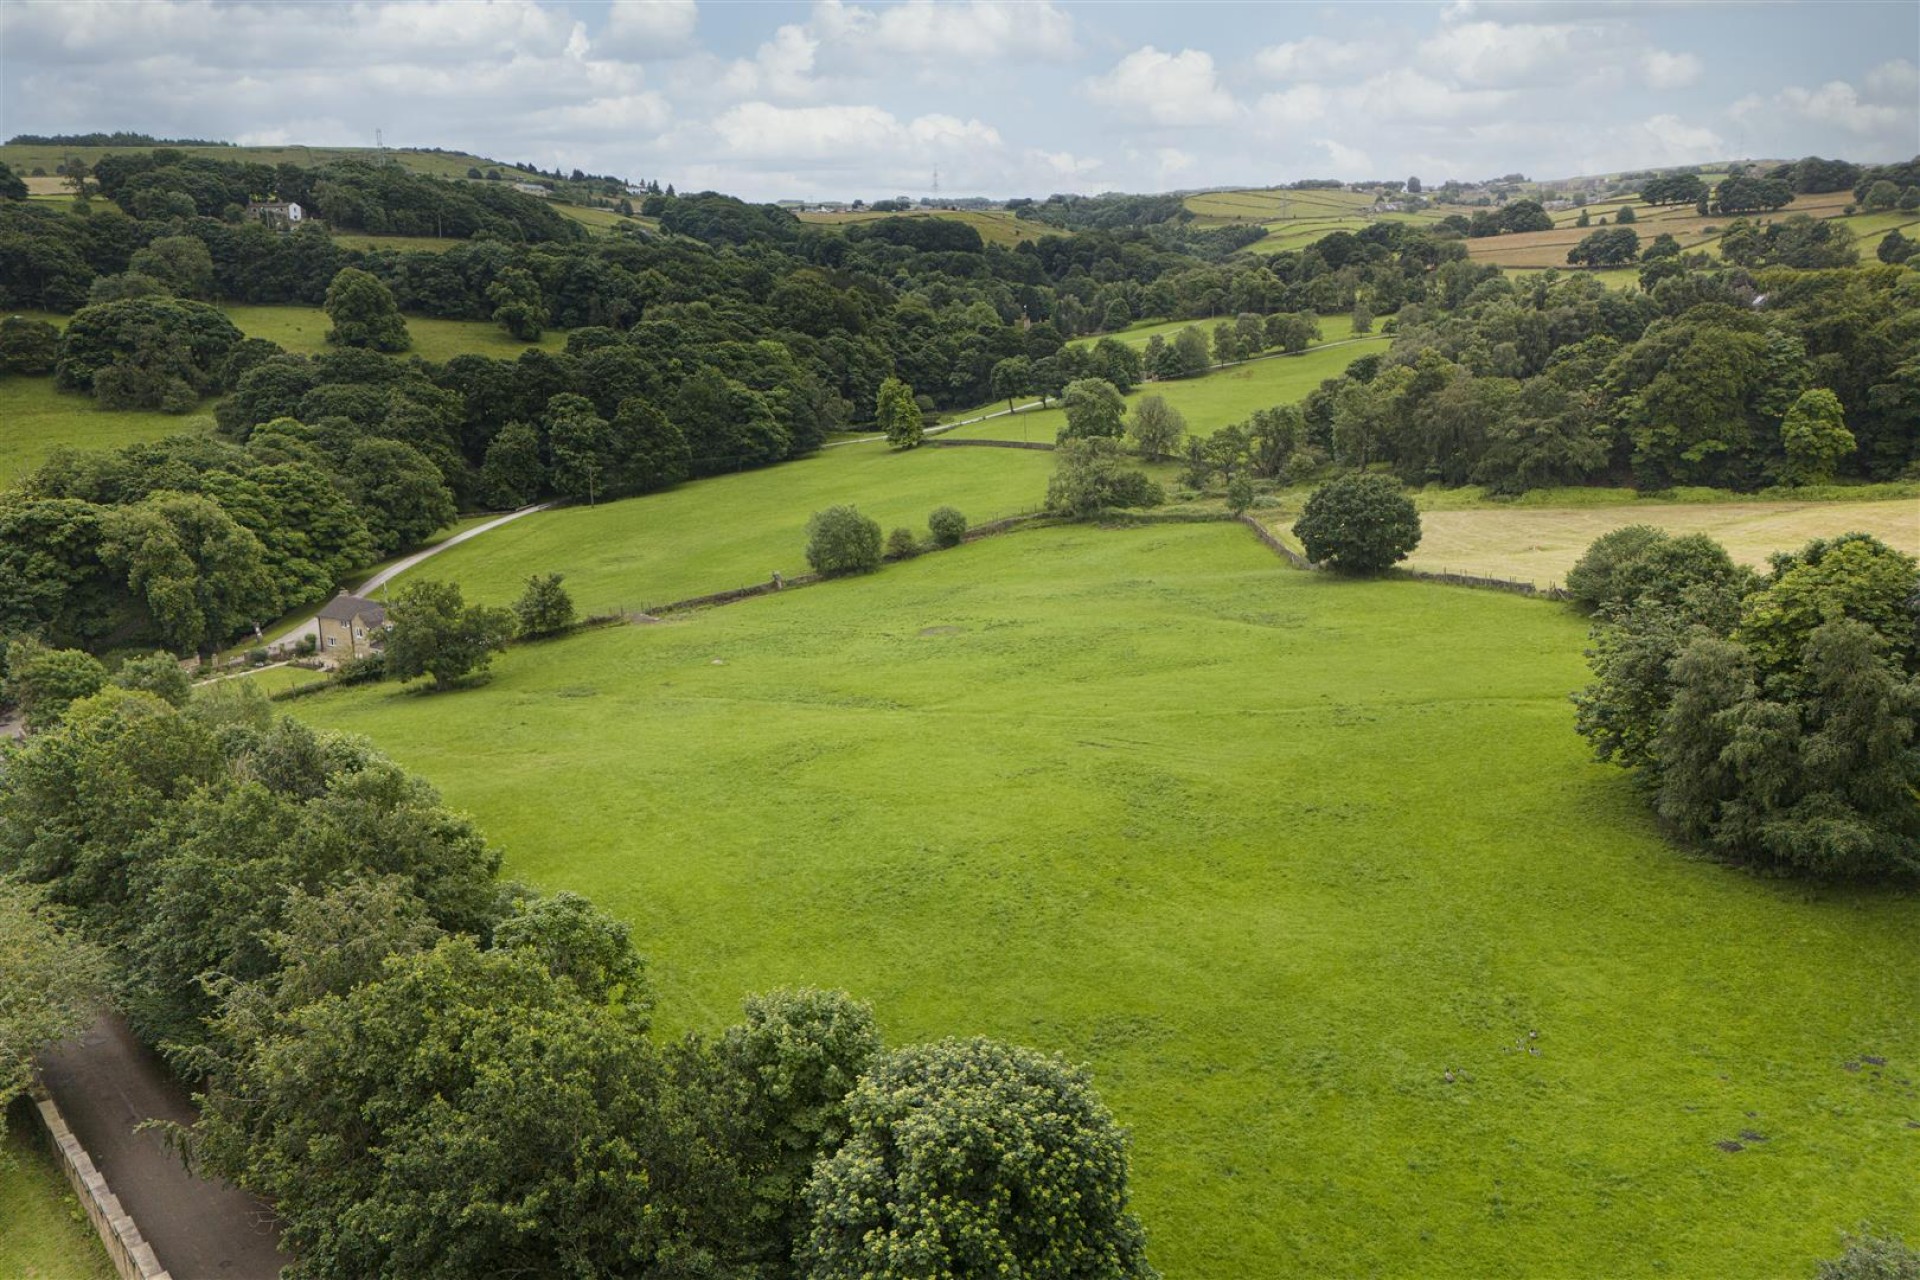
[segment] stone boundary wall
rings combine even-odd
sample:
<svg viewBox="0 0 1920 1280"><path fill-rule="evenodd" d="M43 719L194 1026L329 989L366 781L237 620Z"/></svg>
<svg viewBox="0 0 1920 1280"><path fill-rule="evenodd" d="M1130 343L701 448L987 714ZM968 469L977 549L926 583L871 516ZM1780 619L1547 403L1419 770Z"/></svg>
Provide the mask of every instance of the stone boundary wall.
<svg viewBox="0 0 1920 1280"><path fill-rule="evenodd" d="M59 1164L101 1240L121 1280L172 1280L169 1272L162 1268L135 1221L130 1217L64 1119L52 1098L36 1087L31 1097Z"/></svg>
<svg viewBox="0 0 1920 1280"><path fill-rule="evenodd" d="M986 447L1020 449L1054 452L1057 447L1055 443L943 437L936 439L929 439L924 442L933 447Z"/></svg>

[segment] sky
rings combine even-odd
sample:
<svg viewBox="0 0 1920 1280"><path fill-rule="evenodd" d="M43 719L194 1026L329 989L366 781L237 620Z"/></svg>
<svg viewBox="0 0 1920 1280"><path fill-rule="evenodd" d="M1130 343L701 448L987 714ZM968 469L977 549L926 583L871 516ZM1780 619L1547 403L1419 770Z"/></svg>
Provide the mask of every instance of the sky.
<svg viewBox="0 0 1920 1280"><path fill-rule="evenodd" d="M905 0L889 3L692 0L460 0L240 3L217 0L0 0L0 135L123 130L261 144L357 145L428 146L767 200L932 194L989 196L1273 185L1300 178L1470 180L1517 172L1542 179L1725 159L1830 156L1884 162L1920 153L1920 2L1615 2L1069 3L1062 0Z"/></svg>

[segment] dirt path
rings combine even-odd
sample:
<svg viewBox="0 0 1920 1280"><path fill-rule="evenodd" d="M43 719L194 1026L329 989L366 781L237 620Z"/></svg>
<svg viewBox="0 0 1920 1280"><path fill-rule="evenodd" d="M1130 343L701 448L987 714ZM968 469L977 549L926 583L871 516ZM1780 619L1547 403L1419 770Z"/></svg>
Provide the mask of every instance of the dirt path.
<svg viewBox="0 0 1920 1280"><path fill-rule="evenodd" d="M134 1132L137 1125L152 1118L191 1124L197 1117L186 1093L119 1017L109 1014L81 1036L49 1050L40 1060L43 1081L68 1123L174 1280L275 1280L291 1259L278 1250L278 1227L266 1206L227 1184L193 1177L156 1132Z"/></svg>

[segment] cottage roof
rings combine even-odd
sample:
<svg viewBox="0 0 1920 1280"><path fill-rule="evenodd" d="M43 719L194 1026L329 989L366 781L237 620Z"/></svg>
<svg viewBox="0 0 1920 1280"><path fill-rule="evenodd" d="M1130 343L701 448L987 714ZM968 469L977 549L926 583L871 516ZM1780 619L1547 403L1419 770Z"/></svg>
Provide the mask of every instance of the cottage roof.
<svg viewBox="0 0 1920 1280"><path fill-rule="evenodd" d="M387 619L384 605L379 602L351 595L342 590L319 611L319 618L341 622L350 622L357 616L370 625L383 625Z"/></svg>

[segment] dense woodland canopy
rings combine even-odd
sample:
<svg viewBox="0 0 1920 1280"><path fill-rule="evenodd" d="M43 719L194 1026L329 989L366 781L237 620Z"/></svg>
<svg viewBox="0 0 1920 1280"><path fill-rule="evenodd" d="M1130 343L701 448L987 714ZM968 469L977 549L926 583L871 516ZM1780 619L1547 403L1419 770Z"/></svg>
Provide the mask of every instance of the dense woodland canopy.
<svg viewBox="0 0 1920 1280"><path fill-rule="evenodd" d="M0 501L13 573L0 590L0 629L96 648L141 640L206 649L321 594L371 548L388 555L428 535L454 512L560 497L596 501L809 454L837 430L871 422L883 384L904 384L927 412L1062 392L1091 376L1126 391L1142 379L1190 376L1218 361L1304 346L1322 314L1388 327L1395 341L1306 398L1188 444L1189 480L1304 477L1321 465L1388 467L1408 484L1483 484L1500 493L1570 483L1733 487L1901 476L1920 459L1920 279L1897 243L1888 263L1863 265L1843 226L1801 218L1733 222L1716 261L1622 227L1599 230L1589 260L1638 262L1642 288L1619 292L1582 273L1517 280L1466 258L1462 236L1525 229L1545 215L1528 199L1437 229L1382 222L1276 255L1234 254L1229 231L1192 231L1171 197L1059 198L1017 212L1077 231L1005 248L960 221L890 217L834 231L716 193L647 196L658 233L638 224L592 240L545 202L486 182L446 182L369 161L271 167L159 149L101 159L84 202L65 207L0 199L0 305L72 313L64 337L38 320L0 320L0 370L57 381L104 404L187 412L215 394L219 436L55 460ZM376 342L335 315L336 351L306 357L242 335L213 303L322 303L343 279L372 311L492 322L525 339L552 325L569 331L564 351L530 350L512 362L467 354L439 363L352 348L406 346L397 318ZM246 202L271 196L310 204L331 227L459 236L445 252L347 248L320 225L287 232L245 215ZM1813 158L1749 181L1812 191L1843 181L1905 190L1913 164L1864 169ZM1070 341L1152 316L1195 320L1208 328L1145 350ZM196 574L224 585L186 606L176 585Z"/></svg>

